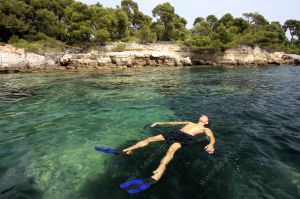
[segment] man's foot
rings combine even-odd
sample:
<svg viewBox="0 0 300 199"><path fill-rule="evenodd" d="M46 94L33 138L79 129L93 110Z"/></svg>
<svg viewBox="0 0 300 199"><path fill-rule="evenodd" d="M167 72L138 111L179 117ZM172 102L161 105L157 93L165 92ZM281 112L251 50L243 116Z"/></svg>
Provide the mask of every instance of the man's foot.
<svg viewBox="0 0 300 199"><path fill-rule="evenodd" d="M161 177L164 171L164 169L163 168L159 168L154 171L153 172L154 175L153 175L150 177L158 181Z"/></svg>
<svg viewBox="0 0 300 199"><path fill-rule="evenodd" d="M124 149L123 152L128 155L132 155L133 151L128 149Z"/></svg>
<svg viewBox="0 0 300 199"><path fill-rule="evenodd" d="M158 176L154 174L155 175L153 175L150 177L157 181L159 181L160 177L158 177Z"/></svg>

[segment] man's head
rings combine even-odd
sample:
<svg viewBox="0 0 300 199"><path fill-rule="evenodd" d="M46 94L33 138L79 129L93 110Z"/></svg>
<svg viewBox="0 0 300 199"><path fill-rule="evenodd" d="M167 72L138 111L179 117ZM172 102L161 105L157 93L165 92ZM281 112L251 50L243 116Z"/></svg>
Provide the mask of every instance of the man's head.
<svg viewBox="0 0 300 199"><path fill-rule="evenodd" d="M209 122L209 120L207 116L205 115L201 115L199 119L199 122L201 122L205 124L208 124Z"/></svg>

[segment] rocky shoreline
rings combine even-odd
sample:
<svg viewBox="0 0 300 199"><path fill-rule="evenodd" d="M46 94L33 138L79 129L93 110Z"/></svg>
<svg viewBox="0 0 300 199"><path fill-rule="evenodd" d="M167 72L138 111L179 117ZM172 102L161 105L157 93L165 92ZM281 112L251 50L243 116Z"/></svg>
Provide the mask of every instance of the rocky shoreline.
<svg viewBox="0 0 300 199"><path fill-rule="evenodd" d="M146 45L134 43L130 43L122 44L122 48L119 47L120 43L114 43L114 44L87 51L77 50L73 48L67 49L63 52L55 53L48 53L38 54L24 51L24 49L16 48L10 45L0 46L0 73L27 72L42 71L65 70L104 70L121 69L133 67L158 66L180 66L203 65L230 66L236 66L240 65L249 66L274 65L300 65L300 55L288 54L281 52L270 53L258 47L241 46L235 49L229 49L222 53L208 53L198 52L186 47L182 47L175 44L150 44Z"/></svg>

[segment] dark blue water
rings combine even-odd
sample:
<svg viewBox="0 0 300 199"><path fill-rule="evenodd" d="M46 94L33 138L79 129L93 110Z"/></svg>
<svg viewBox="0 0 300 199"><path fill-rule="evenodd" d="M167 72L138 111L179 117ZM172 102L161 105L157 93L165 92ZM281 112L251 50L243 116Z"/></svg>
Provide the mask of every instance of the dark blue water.
<svg viewBox="0 0 300 199"><path fill-rule="evenodd" d="M152 68L130 69L113 73L49 73L0 75L0 198L113 198L220 198L224 199L265 198L280 198L287 199L300 198L300 68L291 66L222 68L209 66L205 67L173 68ZM94 152L95 145L119 148L124 148L144 138L179 128L180 126L163 126L150 128L149 124L156 121L197 121L200 114L207 114L211 122L211 126L216 138L216 152L212 155L207 154L203 148L207 143L205 137L199 136L196 142L178 151L168 167L166 172L159 182L143 193L130 197L118 188L119 184L133 177L147 178L158 165L166 150L164 143L155 143L137 151L130 157L126 157Z"/></svg>

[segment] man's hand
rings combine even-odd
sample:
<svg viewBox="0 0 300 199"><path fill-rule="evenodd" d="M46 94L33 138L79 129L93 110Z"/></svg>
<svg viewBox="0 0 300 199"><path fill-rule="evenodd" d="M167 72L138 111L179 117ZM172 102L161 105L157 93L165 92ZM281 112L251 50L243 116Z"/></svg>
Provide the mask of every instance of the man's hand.
<svg viewBox="0 0 300 199"><path fill-rule="evenodd" d="M210 142L205 148L206 151L210 154L212 154L213 153L215 149L214 148L215 139L213 133L209 128L205 128L205 132L206 134L209 138Z"/></svg>
<svg viewBox="0 0 300 199"><path fill-rule="evenodd" d="M204 149L210 154L212 154L214 151L215 150L213 145L212 144L208 144Z"/></svg>
<svg viewBox="0 0 300 199"><path fill-rule="evenodd" d="M151 127L154 127L160 124L157 122L156 122L152 124Z"/></svg>

